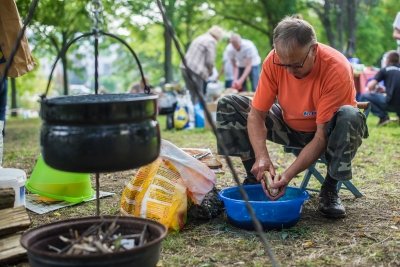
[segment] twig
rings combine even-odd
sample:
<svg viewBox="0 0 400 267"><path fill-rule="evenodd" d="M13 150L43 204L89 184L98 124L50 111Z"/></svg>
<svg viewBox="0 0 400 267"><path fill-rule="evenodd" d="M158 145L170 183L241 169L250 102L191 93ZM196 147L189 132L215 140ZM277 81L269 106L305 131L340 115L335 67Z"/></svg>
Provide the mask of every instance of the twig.
<svg viewBox="0 0 400 267"><path fill-rule="evenodd" d="M105 253L109 253L113 252L112 250L107 247L99 241L94 241L96 242L93 242L96 247L102 252Z"/></svg>
<svg viewBox="0 0 400 267"><path fill-rule="evenodd" d="M117 226L117 221L118 217L117 216L113 222L112 222L107 230L104 235L103 240L109 239L108 238L108 237L113 235L114 234L116 230L118 230L120 226L118 224Z"/></svg>
<svg viewBox="0 0 400 267"><path fill-rule="evenodd" d="M147 230L147 223L146 225L145 223L144 228L139 239L139 244L137 245L141 246L145 243L143 242L146 242L145 237Z"/></svg>
<svg viewBox="0 0 400 267"><path fill-rule="evenodd" d="M116 234L116 231L121 228L117 222L118 218L105 225L104 221L99 224L94 224L81 234L76 230L69 229L70 238L60 235L59 239L68 245L61 249L52 246L48 248L59 253L65 253L68 255L85 255L97 253L103 253L103 254L121 251L125 251L144 244L147 242L147 238L149 238L148 225L144 225L140 233L134 234L129 234L122 236L120 233Z"/></svg>
<svg viewBox="0 0 400 267"><path fill-rule="evenodd" d="M50 245L48 245L48 247L50 250L54 250L55 252L60 253L61 251L62 250L54 246Z"/></svg>
<svg viewBox="0 0 400 267"><path fill-rule="evenodd" d="M85 237L91 234L97 230L97 229L101 228L104 223L104 221L99 224L95 224L90 227L83 233L82 233L81 237L76 240L71 241L71 243L65 247L59 252L60 254L70 250L74 244L78 243ZM70 232L71 234L71 229Z"/></svg>
<svg viewBox="0 0 400 267"><path fill-rule="evenodd" d="M392 238L393 237L389 236L388 237L376 243L376 245L381 244L386 241Z"/></svg>

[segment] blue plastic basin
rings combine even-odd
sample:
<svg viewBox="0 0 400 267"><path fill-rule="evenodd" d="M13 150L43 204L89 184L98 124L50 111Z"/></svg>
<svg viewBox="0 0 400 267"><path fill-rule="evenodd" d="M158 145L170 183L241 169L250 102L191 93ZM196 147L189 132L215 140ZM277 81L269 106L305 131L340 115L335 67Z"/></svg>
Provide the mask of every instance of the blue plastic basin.
<svg viewBox="0 0 400 267"><path fill-rule="evenodd" d="M250 203L254 210L257 217L264 229L278 229L287 228L293 226L299 221L304 201L310 197L307 192L298 188L291 187L287 187L285 194L282 197L275 201L271 201L265 194L260 184L256 185L246 185L244 188L249 197ZM238 186L224 189L219 192L219 196L224 203L227 216L230 223L237 227L250 230L254 229L253 223L246 207L245 202L240 193Z"/></svg>

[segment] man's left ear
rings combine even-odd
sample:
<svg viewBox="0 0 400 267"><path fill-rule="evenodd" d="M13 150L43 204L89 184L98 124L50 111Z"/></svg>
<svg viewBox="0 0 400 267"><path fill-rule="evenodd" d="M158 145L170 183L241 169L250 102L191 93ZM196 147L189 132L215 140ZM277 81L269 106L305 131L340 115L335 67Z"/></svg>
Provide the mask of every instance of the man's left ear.
<svg viewBox="0 0 400 267"><path fill-rule="evenodd" d="M313 45L313 53L316 54L318 46L318 43L317 43Z"/></svg>

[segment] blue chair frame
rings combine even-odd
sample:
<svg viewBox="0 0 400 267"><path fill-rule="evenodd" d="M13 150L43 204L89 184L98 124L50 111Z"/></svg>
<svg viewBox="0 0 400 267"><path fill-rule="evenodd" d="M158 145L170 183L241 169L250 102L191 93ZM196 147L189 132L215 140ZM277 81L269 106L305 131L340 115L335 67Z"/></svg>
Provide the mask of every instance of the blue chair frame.
<svg viewBox="0 0 400 267"><path fill-rule="evenodd" d="M322 163L326 165L327 163L324 157L320 157L317 161L310 165L307 169L304 176L299 188L306 190L312 191L316 191L318 192L319 190L307 187L310 180L313 175L322 185L325 179L323 175L316 168L317 163ZM351 181L345 181L341 182L338 182L337 188L338 190L343 189L349 190L355 197L362 197L363 195ZM301 151L301 148L284 146L284 151L287 153L291 153L293 154L297 157Z"/></svg>
<svg viewBox="0 0 400 267"><path fill-rule="evenodd" d="M321 163L327 165L327 162L324 156L321 156L318 160L309 166L306 171L300 186L301 189L312 191L320 191L315 189L309 188L307 187L310 180L313 175L322 185L325 179L323 175L316 169L316 164ZM338 183L337 187L338 191L341 189L345 189L350 191L356 198L364 196L351 181L344 181ZM358 102L357 107L363 110L364 114L368 117L371 108L369 102ZM296 147L284 146L284 151L287 153L293 153L296 157L301 153L302 148Z"/></svg>

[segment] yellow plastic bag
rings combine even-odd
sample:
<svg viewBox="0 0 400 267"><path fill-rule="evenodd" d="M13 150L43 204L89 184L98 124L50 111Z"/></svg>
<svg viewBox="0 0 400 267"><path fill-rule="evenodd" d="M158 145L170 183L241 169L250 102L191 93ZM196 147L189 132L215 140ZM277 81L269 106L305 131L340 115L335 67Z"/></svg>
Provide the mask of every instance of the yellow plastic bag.
<svg viewBox="0 0 400 267"><path fill-rule="evenodd" d="M159 158L150 164L140 168L136 174L126 186L121 197L121 206L120 210L123 215L129 215L156 220L172 230L179 230L183 228L187 218L187 197L195 204L200 205L208 192L212 190L215 184L215 174L205 165L168 141L162 140Z"/></svg>
<svg viewBox="0 0 400 267"><path fill-rule="evenodd" d="M131 181L126 185L121 198L121 206L120 210L123 215L131 215L144 218L152 219L159 222L164 225L169 229L174 230L179 230L183 228L187 218L187 189L178 171L169 160L158 158L157 160L148 165L141 167Z"/></svg>

